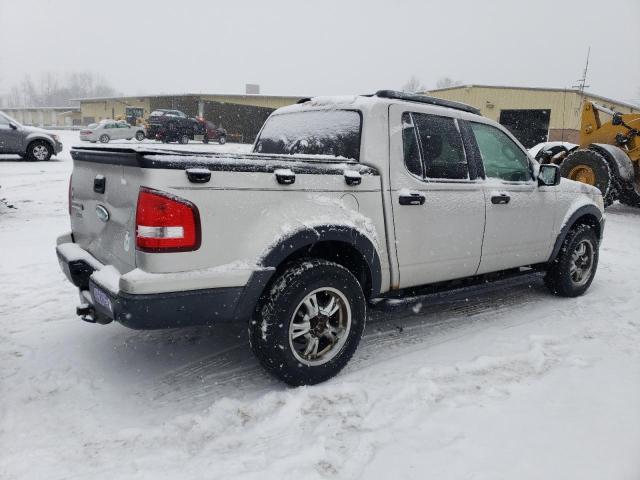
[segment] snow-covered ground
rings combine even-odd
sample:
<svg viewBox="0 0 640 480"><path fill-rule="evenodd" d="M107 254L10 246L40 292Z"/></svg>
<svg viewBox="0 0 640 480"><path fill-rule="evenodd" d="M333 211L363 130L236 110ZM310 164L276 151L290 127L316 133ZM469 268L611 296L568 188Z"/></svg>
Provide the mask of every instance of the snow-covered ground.
<svg viewBox="0 0 640 480"><path fill-rule="evenodd" d="M67 148L56 160L37 164L0 156L0 362L0 478L5 479L165 479L303 479L312 478L423 479L548 479L639 480L640 470L640 211L616 205L609 210L598 275L587 295L573 300L550 297L538 278L523 278L436 301L425 299L387 304L372 311L361 346L349 366L335 379L318 386L289 389L266 376L248 350L244 325L149 332L129 330L116 324L101 326L82 323L74 314L78 296L59 270L54 251L55 236L67 230L67 185L71 163ZM189 144L189 148L200 150L241 150L248 147ZM77 132L61 132L67 147L77 139Z"/></svg>

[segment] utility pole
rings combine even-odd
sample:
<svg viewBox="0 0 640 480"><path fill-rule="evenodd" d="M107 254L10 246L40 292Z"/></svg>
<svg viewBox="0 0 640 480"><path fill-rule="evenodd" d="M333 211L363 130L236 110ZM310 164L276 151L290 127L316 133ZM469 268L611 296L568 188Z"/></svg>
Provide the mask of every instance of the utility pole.
<svg viewBox="0 0 640 480"><path fill-rule="evenodd" d="M586 62L584 69L583 74L581 78L577 80L577 84L572 86L572 88L577 88L580 92L581 96L584 96L584 92L585 88L589 88L591 86L587 85L586 86L586 81L589 63L590 51L590 47L589 45Z"/></svg>

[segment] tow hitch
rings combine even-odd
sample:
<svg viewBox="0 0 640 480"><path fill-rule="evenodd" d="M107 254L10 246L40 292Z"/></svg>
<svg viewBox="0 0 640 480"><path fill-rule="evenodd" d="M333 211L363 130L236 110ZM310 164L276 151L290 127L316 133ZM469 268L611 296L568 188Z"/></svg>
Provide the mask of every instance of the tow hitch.
<svg viewBox="0 0 640 480"><path fill-rule="evenodd" d="M112 320L108 318L104 318L96 314L94 307L88 304L82 304L76 307L76 314L81 317L82 320L89 323L107 324L112 322Z"/></svg>

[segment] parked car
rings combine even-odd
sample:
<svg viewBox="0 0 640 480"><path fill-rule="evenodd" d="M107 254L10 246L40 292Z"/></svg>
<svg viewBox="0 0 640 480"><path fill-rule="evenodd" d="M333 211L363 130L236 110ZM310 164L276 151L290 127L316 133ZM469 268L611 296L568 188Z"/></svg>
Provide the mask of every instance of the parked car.
<svg viewBox="0 0 640 480"><path fill-rule="evenodd" d="M597 188L561 178L556 165L539 165L505 127L479 115L477 110L464 104L382 90L373 96L317 98L274 111L262 128L251 154L208 154L164 152L112 152L84 147L72 150L74 164L70 192L71 232L58 238L57 254L65 274L80 291L82 303L76 311L84 320L105 324L114 320L132 328L147 329L239 321L248 323L251 347L263 366L278 378L292 385L320 383L339 372L355 352L364 328L369 300L405 294L422 285L448 285L470 277L488 279L513 273L542 271L549 291L568 298L584 294L594 278L604 223L602 195Z"/></svg>
<svg viewBox="0 0 640 480"><path fill-rule="evenodd" d="M24 126L8 115L0 111L0 154L15 154L32 161L46 161L63 150L63 145L58 136L46 130L40 128L29 126Z"/></svg>
<svg viewBox="0 0 640 480"><path fill-rule="evenodd" d="M203 143L207 144L211 141L216 141L222 145L226 143L227 131L223 128L216 125L212 122L206 120L202 118L197 119L202 126L201 131L203 131L202 138Z"/></svg>
<svg viewBox="0 0 640 480"><path fill-rule="evenodd" d="M147 121L147 130L148 138L160 140L166 143L177 141L180 143L185 144L194 139L195 135L204 133L204 128L197 119L189 117L181 111L164 109L153 110Z"/></svg>
<svg viewBox="0 0 640 480"><path fill-rule="evenodd" d="M80 131L80 139L83 141L107 143L112 140L123 139L130 140L134 138L139 141L144 140L146 136L144 126L133 126L128 123L123 121L104 120L100 122L88 125L88 127Z"/></svg>

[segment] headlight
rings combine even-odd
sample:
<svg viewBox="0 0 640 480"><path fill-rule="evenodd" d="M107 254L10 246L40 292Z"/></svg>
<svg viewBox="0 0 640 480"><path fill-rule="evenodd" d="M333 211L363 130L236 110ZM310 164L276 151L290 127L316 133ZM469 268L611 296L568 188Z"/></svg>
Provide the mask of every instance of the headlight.
<svg viewBox="0 0 640 480"><path fill-rule="evenodd" d="M60 140L59 136L54 134L55 135L51 135L54 140L58 142L60 141Z"/></svg>

